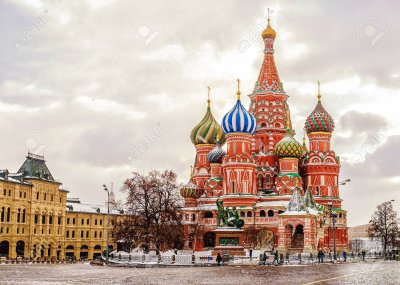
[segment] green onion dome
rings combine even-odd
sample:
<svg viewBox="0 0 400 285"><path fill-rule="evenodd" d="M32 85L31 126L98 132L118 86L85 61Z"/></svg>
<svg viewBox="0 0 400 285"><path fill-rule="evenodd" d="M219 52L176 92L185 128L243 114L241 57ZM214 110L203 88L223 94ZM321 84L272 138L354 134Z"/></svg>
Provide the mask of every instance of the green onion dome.
<svg viewBox="0 0 400 285"><path fill-rule="evenodd" d="M287 128L286 136L278 142L276 146L275 147L275 152L279 158L284 158L288 157L299 158L303 153L304 152L302 144L297 141L292 135L292 132L288 129Z"/></svg>
<svg viewBox="0 0 400 285"><path fill-rule="evenodd" d="M208 100L208 104L207 111L204 117L199 124L196 125L191 132L191 140L194 145L205 144L216 144L218 135L220 138L220 144L222 145L225 141L225 135L222 130L219 124L212 115L210 105L210 100Z"/></svg>

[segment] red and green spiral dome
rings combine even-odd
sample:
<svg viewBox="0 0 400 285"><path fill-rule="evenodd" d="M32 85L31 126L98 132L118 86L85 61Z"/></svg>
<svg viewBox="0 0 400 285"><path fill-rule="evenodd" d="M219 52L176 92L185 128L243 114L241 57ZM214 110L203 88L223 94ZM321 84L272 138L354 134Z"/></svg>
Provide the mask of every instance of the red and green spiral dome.
<svg viewBox="0 0 400 285"><path fill-rule="evenodd" d="M332 133L334 129L334 121L330 114L326 111L322 105L321 101L319 100L315 108L311 114L307 117L305 124L305 128L307 133L318 132L325 132Z"/></svg>

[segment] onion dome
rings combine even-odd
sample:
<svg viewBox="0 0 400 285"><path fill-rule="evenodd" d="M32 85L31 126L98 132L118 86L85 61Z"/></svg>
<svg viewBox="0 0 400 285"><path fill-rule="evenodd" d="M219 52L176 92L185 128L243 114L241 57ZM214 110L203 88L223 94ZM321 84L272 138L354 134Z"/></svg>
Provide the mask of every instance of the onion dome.
<svg viewBox="0 0 400 285"><path fill-rule="evenodd" d="M219 138L218 136L217 141L217 145L210 151L208 155L208 159L210 163L221 163L223 158L226 154L226 152L220 147Z"/></svg>
<svg viewBox="0 0 400 285"><path fill-rule="evenodd" d="M318 102L315 108L311 114L307 117L305 125L305 130L306 128L307 133L318 132L325 132L332 133L334 129L334 121L330 114L326 111L322 105L321 101L320 86L319 81L318 83Z"/></svg>
<svg viewBox="0 0 400 285"><path fill-rule="evenodd" d="M200 123L195 126L191 132L191 140L194 145L203 144L215 144L217 136L219 135L221 139L219 140L222 145L225 141L225 136L221 129L221 127L212 115L210 105L210 88L208 87L209 92L207 101L208 103L207 111L204 117L200 122Z"/></svg>
<svg viewBox="0 0 400 285"><path fill-rule="evenodd" d="M235 105L223 118L222 123L222 128L225 134L233 133L237 132L253 134L256 129L256 120L253 115L244 108L241 102L240 97L241 92L240 91L240 80L238 79L237 103Z"/></svg>
<svg viewBox="0 0 400 285"><path fill-rule="evenodd" d="M262 38L264 39L269 38L275 39L276 37L276 31L272 28L270 24L270 19L268 14L268 23L267 28L263 30L262 34ZM268 13L269 15L269 11L268 9Z"/></svg>
<svg viewBox="0 0 400 285"><path fill-rule="evenodd" d="M286 136L278 142L276 146L275 147L275 152L279 158L289 158L287 157L299 158L303 153L303 148L302 144L297 141L292 135L291 130L287 129Z"/></svg>
<svg viewBox="0 0 400 285"><path fill-rule="evenodd" d="M193 183L192 175L191 174L189 182L181 187L180 192L181 196L184 198L194 198L196 199L200 197L202 193L202 191L197 185Z"/></svg>

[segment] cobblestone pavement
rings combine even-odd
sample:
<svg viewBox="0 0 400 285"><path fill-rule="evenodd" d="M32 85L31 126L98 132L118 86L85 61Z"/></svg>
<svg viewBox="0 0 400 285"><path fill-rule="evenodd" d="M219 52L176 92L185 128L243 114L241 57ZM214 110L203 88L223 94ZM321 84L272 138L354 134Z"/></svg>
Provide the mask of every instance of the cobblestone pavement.
<svg viewBox="0 0 400 285"><path fill-rule="evenodd" d="M86 264L62 265L0 265L0 284L42 285L75 284L93 284L97 285L110 284L176 284L180 285L211 284L246 284L259 285L272 284L276 285L283 284L322 284L333 284L337 285L348 284L360 284L364 285L379 284L400 284L400 263L391 261L380 262L338 264L329 264L306 266L281 266L277 267L251 266L207 267L193 267L149 268L145 269L133 268L99 267Z"/></svg>

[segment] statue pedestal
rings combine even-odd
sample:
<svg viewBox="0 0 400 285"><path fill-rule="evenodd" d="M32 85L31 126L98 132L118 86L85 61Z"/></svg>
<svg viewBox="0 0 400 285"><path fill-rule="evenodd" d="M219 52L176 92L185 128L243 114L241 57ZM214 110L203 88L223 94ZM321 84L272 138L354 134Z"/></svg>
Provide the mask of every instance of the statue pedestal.
<svg viewBox="0 0 400 285"><path fill-rule="evenodd" d="M213 231L216 235L216 245L212 251L212 255L217 255L219 252L221 255L226 254L240 256L245 256L246 254L244 250L243 243L243 231L242 229L227 227L220 227Z"/></svg>

